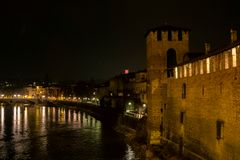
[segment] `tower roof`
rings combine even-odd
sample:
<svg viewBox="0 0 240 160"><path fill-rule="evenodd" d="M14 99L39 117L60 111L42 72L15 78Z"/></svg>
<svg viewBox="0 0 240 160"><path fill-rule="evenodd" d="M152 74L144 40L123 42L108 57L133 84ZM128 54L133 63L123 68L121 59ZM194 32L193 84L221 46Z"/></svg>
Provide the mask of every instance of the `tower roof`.
<svg viewBox="0 0 240 160"><path fill-rule="evenodd" d="M161 31L186 31L184 32L189 31L191 30L187 28L180 27L169 25L161 25L163 26L158 26L158 27L151 29L146 32L145 36L146 38L148 34L153 31L153 32L158 31L158 32Z"/></svg>

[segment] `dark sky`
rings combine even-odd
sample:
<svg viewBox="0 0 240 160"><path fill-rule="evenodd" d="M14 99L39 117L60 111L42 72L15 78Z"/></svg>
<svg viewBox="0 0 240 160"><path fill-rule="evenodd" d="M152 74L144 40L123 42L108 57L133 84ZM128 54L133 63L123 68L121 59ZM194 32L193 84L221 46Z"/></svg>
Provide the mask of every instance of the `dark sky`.
<svg viewBox="0 0 240 160"><path fill-rule="evenodd" d="M203 51L203 44L206 40L211 43L212 48L216 48L228 43L230 38L229 31L231 26L240 26L240 15L238 8L237 1L225 0L203 0L199 1L189 0L103 0L76 1L66 0L18 0L12 1L8 0L0 5L1 21L0 33L1 43L0 47L1 63L1 70L0 79L17 78L23 79L30 78L35 78L42 79L47 73L52 80L77 80L81 79L86 80L91 78L98 79L107 79L120 73L124 69L128 68L132 71L143 70L146 65L145 41L144 36L147 30L156 27L165 23L182 27L187 27L191 29L190 41L191 51Z"/></svg>

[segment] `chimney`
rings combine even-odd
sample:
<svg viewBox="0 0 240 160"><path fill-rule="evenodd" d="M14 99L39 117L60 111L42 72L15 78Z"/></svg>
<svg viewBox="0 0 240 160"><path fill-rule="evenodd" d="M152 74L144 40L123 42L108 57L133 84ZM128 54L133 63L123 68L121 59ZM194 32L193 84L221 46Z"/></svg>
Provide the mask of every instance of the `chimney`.
<svg viewBox="0 0 240 160"><path fill-rule="evenodd" d="M231 36L231 41L232 43L236 41L237 41L237 30L233 29L230 30Z"/></svg>
<svg viewBox="0 0 240 160"><path fill-rule="evenodd" d="M210 50L210 43L204 43L205 49L205 54L208 54Z"/></svg>

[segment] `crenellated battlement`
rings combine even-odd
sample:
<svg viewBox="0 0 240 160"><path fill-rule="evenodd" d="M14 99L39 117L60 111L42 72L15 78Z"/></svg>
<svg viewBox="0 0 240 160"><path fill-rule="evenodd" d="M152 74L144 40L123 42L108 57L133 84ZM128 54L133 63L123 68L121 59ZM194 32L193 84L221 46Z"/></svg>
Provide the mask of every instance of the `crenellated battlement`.
<svg viewBox="0 0 240 160"><path fill-rule="evenodd" d="M162 30L158 29L160 30L154 30L148 33L147 39L154 41L159 41L157 42L163 43L167 41L189 41L189 31L179 30Z"/></svg>
<svg viewBox="0 0 240 160"><path fill-rule="evenodd" d="M174 75L175 79L189 77L200 75L208 74L225 70L234 68L238 66L240 66L240 45L238 43L234 46L218 52L213 53L209 53L208 55L199 58L190 62L182 64L179 65L174 68Z"/></svg>

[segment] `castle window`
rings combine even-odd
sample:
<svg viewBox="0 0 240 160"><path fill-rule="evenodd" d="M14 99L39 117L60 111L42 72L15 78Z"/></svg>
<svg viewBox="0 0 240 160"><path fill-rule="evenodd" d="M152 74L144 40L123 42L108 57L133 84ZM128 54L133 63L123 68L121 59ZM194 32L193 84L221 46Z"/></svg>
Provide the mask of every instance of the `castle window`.
<svg viewBox="0 0 240 160"><path fill-rule="evenodd" d="M182 67L180 65L179 70L179 77L182 78Z"/></svg>
<svg viewBox="0 0 240 160"><path fill-rule="evenodd" d="M225 69L228 69L229 68L228 57L228 53L226 53L224 54L225 58Z"/></svg>
<svg viewBox="0 0 240 160"><path fill-rule="evenodd" d="M184 77L187 77L187 65L184 65L183 70L184 68Z"/></svg>
<svg viewBox="0 0 240 160"><path fill-rule="evenodd" d="M178 40L181 41L182 41L182 31L178 31Z"/></svg>
<svg viewBox="0 0 240 160"><path fill-rule="evenodd" d="M232 66L235 67L237 66L237 62L236 53L236 48L232 48Z"/></svg>
<svg viewBox="0 0 240 160"><path fill-rule="evenodd" d="M172 41L172 32L170 31L168 31L168 41Z"/></svg>
<svg viewBox="0 0 240 160"><path fill-rule="evenodd" d="M182 99L186 99L186 85L187 84L183 83L182 88Z"/></svg>
<svg viewBox="0 0 240 160"><path fill-rule="evenodd" d="M169 77L173 77L173 66L174 68L177 64L176 57L176 51L174 49L170 48L167 52L167 76Z"/></svg>
<svg viewBox="0 0 240 160"><path fill-rule="evenodd" d="M222 54L220 54L219 56L218 54L219 64L219 70L222 70L223 65L222 67L223 64L222 65L223 61L222 58Z"/></svg>
<svg viewBox="0 0 240 160"><path fill-rule="evenodd" d="M178 79L178 69L179 68L175 67L175 78Z"/></svg>
<svg viewBox="0 0 240 160"><path fill-rule="evenodd" d="M204 96L204 92L205 88L204 90L204 85L202 85L202 96Z"/></svg>
<svg viewBox="0 0 240 160"><path fill-rule="evenodd" d="M203 74L203 60L201 60L200 63L200 74Z"/></svg>
<svg viewBox="0 0 240 160"><path fill-rule="evenodd" d="M211 57L212 67L212 71L215 72L216 70L216 66L215 57Z"/></svg>
<svg viewBox="0 0 240 160"><path fill-rule="evenodd" d="M192 65L191 62L188 66L189 70L189 77L193 76L192 75Z"/></svg>
<svg viewBox="0 0 240 160"><path fill-rule="evenodd" d="M207 73L210 73L210 59L208 57L206 60L206 69Z"/></svg>
<svg viewBox="0 0 240 160"><path fill-rule="evenodd" d="M221 120L217 120L216 123L216 136L218 137L216 137L218 140L223 139L223 134L224 122Z"/></svg>
<svg viewBox="0 0 240 160"><path fill-rule="evenodd" d="M183 124L184 122L185 116L185 112L181 111L180 114L180 123Z"/></svg>
<svg viewBox="0 0 240 160"><path fill-rule="evenodd" d="M198 75L198 62L196 62L195 65L195 75Z"/></svg>

